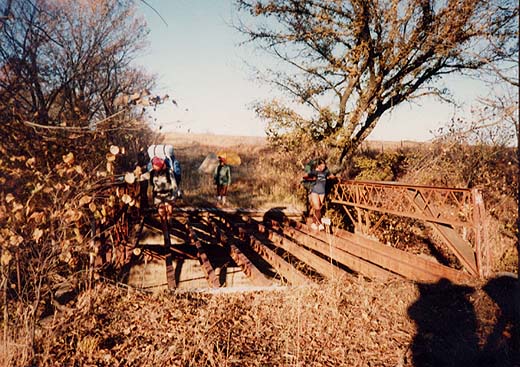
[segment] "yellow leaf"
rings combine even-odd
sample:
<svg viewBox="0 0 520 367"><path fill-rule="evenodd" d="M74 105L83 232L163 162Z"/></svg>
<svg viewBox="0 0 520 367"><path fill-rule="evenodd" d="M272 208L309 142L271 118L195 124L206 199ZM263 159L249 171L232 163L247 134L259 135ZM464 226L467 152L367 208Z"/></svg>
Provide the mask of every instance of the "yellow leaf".
<svg viewBox="0 0 520 367"><path fill-rule="evenodd" d="M135 177L134 173L130 172L125 174L125 181L129 184L133 184L135 181Z"/></svg>
<svg viewBox="0 0 520 367"><path fill-rule="evenodd" d="M16 202L13 203L12 211L15 212L19 211L23 209L23 205Z"/></svg>
<svg viewBox="0 0 520 367"><path fill-rule="evenodd" d="M72 152L71 152L66 155L62 156L63 162L69 165L72 165L74 162L74 156Z"/></svg>
<svg viewBox="0 0 520 367"><path fill-rule="evenodd" d="M91 212L95 212L97 209L97 207L95 203L93 202L92 201L89 205L89 209Z"/></svg>
<svg viewBox="0 0 520 367"><path fill-rule="evenodd" d="M14 200L15 200L15 197L10 193L9 192L6 196L6 202L9 203Z"/></svg>
<svg viewBox="0 0 520 367"><path fill-rule="evenodd" d="M113 173L113 169L114 167L112 163L111 162L107 162L106 167L107 172L108 174L112 174Z"/></svg>
<svg viewBox="0 0 520 367"><path fill-rule="evenodd" d="M43 235L44 231L39 228L36 228L33 233L33 238L36 242L40 242L39 241Z"/></svg>
<svg viewBox="0 0 520 367"><path fill-rule="evenodd" d="M77 165L73 167L75 168L74 169L78 174L83 175L84 175L84 172L82 166L78 165Z"/></svg>
<svg viewBox="0 0 520 367"><path fill-rule="evenodd" d="M132 201L132 197L127 194L124 194L121 199L124 202L122 203L128 204Z"/></svg>
<svg viewBox="0 0 520 367"><path fill-rule="evenodd" d="M37 193L42 190L44 186L43 185L42 183L37 183L33 190L31 192L32 196L33 195Z"/></svg>
<svg viewBox="0 0 520 367"><path fill-rule="evenodd" d="M106 158L108 162L111 162L115 161L116 157L115 155L111 153L107 153L106 156Z"/></svg>
<svg viewBox="0 0 520 367"><path fill-rule="evenodd" d="M30 158L26 161L26 165L31 168L33 168L35 164L35 159L36 158L32 157Z"/></svg>
<svg viewBox="0 0 520 367"><path fill-rule="evenodd" d="M30 217L27 219L32 220L33 220L37 223L43 223L43 222L45 218L45 213L43 212L33 212Z"/></svg>
<svg viewBox="0 0 520 367"><path fill-rule="evenodd" d="M13 235L11 236L10 237L9 242L11 246L15 246L16 247L20 245L23 241L23 237L22 237L18 235Z"/></svg>
<svg viewBox="0 0 520 367"><path fill-rule="evenodd" d="M92 199L91 196L86 195L82 197L79 201L79 206L83 206L90 203Z"/></svg>
<svg viewBox="0 0 520 367"><path fill-rule="evenodd" d="M83 241L83 237L80 232L79 228L74 228L74 231L73 229L75 236L75 238L78 243L82 243Z"/></svg>
<svg viewBox="0 0 520 367"><path fill-rule="evenodd" d="M79 220L82 216L82 213L79 211L71 209L69 209L65 214L65 220L70 223L70 222L74 222Z"/></svg>
<svg viewBox="0 0 520 367"><path fill-rule="evenodd" d="M7 266L10 262L12 258L12 256L10 252L6 250L4 250L2 254L0 259L1 263L3 266Z"/></svg>
<svg viewBox="0 0 520 367"><path fill-rule="evenodd" d="M109 150L111 154L115 155L119 154L120 150L121 149L117 146L113 145L111 145Z"/></svg>
<svg viewBox="0 0 520 367"><path fill-rule="evenodd" d="M63 251L59 256L60 260L67 263L72 259L72 254L68 251Z"/></svg>

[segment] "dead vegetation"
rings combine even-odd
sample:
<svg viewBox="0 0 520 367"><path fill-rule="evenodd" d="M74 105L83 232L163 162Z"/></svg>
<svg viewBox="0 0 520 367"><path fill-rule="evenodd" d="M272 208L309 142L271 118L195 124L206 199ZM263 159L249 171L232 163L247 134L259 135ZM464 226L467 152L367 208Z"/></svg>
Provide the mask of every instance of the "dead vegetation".
<svg viewBox="0 0 520 367"><path fill-rule="evenodd" d="M32 240L25 241L20 248L49 249L48 262L42 262L37 256L30 264L50 264L51 268L29 267L28 280L40 284L41 299L24 287L24 298L17 298L16 268L11 267L8 283L11 292L6 293L9 317L4 317L4 352L0 356L3 365L73 366L78 365L117 366L139 365L220 366L305 366L407 366L450 365L512 366L515 358L513 312L510 308L514 285L506 278L500 278L499 285L474 284L463 287L444 281L437 284L415 284L404 281L381 283L353 277L301 288L291 288L270 292L209 295L188 293L164 294L158 297L136 292L102 278L90 284L87 276L89 247L82 251L74 229L81 221L72 222L61 229L55 225L52 218L67 217L59 208L74 209L91 185L86 176L82 184L73 186L74 164L67 168L65 158L56 161L65 170L59 181L57 174L52 190L35 194L32 200L35 212L42 208L49 211L51 220L40 223L41 228L55 228L46 241L34 237L35 226L30 222L23 224L25 211L18 210L4 220ZM228 146L241 154L243 164L234 168L234 187L230 194L231 206L256 207L300 203L298 195L300 168L293 160L263 145L236 144ZM176 143L176 153L183 164L186 201L194 205L205 205L213 203L213 188L210 178L196 170L208 153L223 147L218 138L212 145ZM57 191L62 183L78 190L64 202L59 201ZM7 166L20 170L19 180L29 168L25 159L16 159ZM110 199L99 192L95 201L101 209ZM59 299L61 285L65 285L67 298ZM85 214L92 212L87 203L83 208ZM109 267L99 275L111 276ZM97 160L105 162L107 157L102 153ZM4 205L15 205L7 199ZM109 235L105 240L115 241ZM71 243L75 252L69 252Z"/></svg>
<svg viewBox="0 0 520 367"><path fill-rule="evenodd" d="M222 294L182 293L155 297L107 284L99 284L95 289L81 294L74 306L42 320L35 362L37 366L156 366L160 365L177 366L425 366L433 365L512 366L513 356L505 343L513 330L504 327L496 341L497 305L480 287L458 287L448 283L416 285L406 281L371 282L358 277L333 281L325 284L269 292ZM23 354L13 353L10 362L16 365ZM486 348L488 353L480 356L479 351Z"/></svg>
<svg viewBox="0 0 520 367"><path fill-rule="evenodd" d="M224 294L176 293L157 296L136 292L117 281L119 264L114 250L130 241L123 225L137 206L122 176L134 168L137 151L156 140L143 122L143 106L154 106L162 100L149 94L154 80L129 62L140 48L146 32L139 19L133 18L135 2L99 0L77 7L74 2L37 2L8 1L1 20L0 85L0 284L1 328L0 365L5 366L345 366L513 366L518 360L518 325L514 325L513 295L519 293L512 278L502 277L480 284L457 286L445 281L434 284L415 284L404 281L381 283L353 276L313 286L269 292ZM350 178L363 177L431 184L483 186L487 196L499 272L516 269L513 192L519 178L507 163L510 152L471 148L462 144L436 147L430 153L405 147L377 154L369 148L342 173ZM188 203L202 206L213 203L212 178L196 171L206 154L223 146L236 150L244 162L234 169L229 201L231 206L266 208L303 205L304 192L299 185L302 165L311 156L328 154L327 145L303 144L300 138L283 143L294 150L274 150L263 142L210 136L199 142L177 137L174 143L185 171L183 185ZM394 226L389 235L398 235L403 227ZM103 255L106 261L100 268L95 264ZM119 104L119 96L129 104Z"/></svg>

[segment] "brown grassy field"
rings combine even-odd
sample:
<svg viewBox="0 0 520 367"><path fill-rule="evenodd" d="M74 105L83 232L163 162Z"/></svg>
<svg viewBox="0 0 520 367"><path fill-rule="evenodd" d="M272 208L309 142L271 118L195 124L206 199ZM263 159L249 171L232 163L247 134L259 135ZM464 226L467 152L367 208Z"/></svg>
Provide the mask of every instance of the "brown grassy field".
<svg viewBox="0 0 520 367"><path fill-rule="evenodd" d="M212 293L178 292L155 295L133 291L124 285L100 279L92 289L81 293L70 303L59 307L49 316L38 322L35 338L35 355L33 359L28 358L26 328L4 335L4 349L0 351L0 366L286 366L398 366L402 367L457 366L517 366L520 359L512 295L519 290L511 278L506 276L466 285L457 285L445 280L432 284L419 284L404 280L375 281L354 275L300 287L288 287L259 292ZM229 205L256 208L287 207L302 208L304 204L300 184L301 169L299 162L289 161L269 148L262 138L167 134L164 141L173 143L184 170L183 187L187 204L203 206L214 203L214 189L209 175L196 170L208 154L223 148L234 150L242 157L242 165L233 168L233 184L229 196Z"/></svg>
<svg viewBox="0 0 520 367"><path fill-rule="evenodd" d="M252 208L268 210L273 207L285 207L290 210L304 210L305 204L298 193L301 176L301 170L298 165L290 162L284 163L279 155L269 149L265 138L259 137L228 136L204 134L171 134L164 135L164 142L172 144L175 148L176 156L180 161L183 168L183 181L182 186L185 193L185 200L187 204L200 206L209 205L215 205L215 191L212 174L201 172L197 170L208 154L226 150L237 153L241 158L241 165L232 167L232 182L228 195L228 205L232 207Z"/></svg>

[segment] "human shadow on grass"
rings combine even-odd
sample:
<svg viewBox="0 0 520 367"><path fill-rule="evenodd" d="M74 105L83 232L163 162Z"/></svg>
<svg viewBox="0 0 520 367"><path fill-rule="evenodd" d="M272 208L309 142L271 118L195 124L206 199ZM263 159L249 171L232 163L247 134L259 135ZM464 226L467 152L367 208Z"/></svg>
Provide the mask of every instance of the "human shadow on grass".
<svg viewBox="0 0 520 367"><path fill-rule="evenodd" d="M520 366L520 329L519 325L520 317L520 284L517 278L505 275L497 277L489 280L483 289L495 303L499 309L497 320L490 335L489 335L481 353L480 362L480 367L516 367Z"/></svg>
<svg viewBox="0 0 520 367"><path fill-rule="evenodd" d="M474 288L467 286L456 285L446 279L442 279L435 284L418 284L420 295L418 300L408 308L408 314L415 322L417 326L417 332L411 347L413 362L414 367L439 367L444 366L449 367L475 366L478 359L478 338L476 332L477 322L473 306L469 300L469 296L473 293Z"/></svg>
<svg viewBox="0 0 520 367"><path fill-rule="evenodd" d="M418 300L408 308L408 314L417 325L417 332L411 347L413 367L461 367L465 366L488 367L515 367L520 366L518 327L519 313L519 289L517 278L507 277L498 277L488 281L483 289L494 302L496 308L492 311L497 314L497 320L483 347L479 350L479 338L477 332L477 319L475 310L471 301L475 288L468 286L454 284L445 278L433 284L418 284L420 295Z"/></svg>

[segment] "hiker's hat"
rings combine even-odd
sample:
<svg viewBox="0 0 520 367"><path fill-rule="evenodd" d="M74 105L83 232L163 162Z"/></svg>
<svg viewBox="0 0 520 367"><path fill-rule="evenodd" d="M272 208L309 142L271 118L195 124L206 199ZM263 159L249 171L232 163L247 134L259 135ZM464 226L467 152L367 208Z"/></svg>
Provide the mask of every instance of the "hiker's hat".
<svg viewBox="0 0 520 367"><path fill-rule="evenodd" d="M162 158L156 157L155 156L152 160L152 165L155 166L156 166L161 169L164 168L165 164L165 162Z"/></svg>

